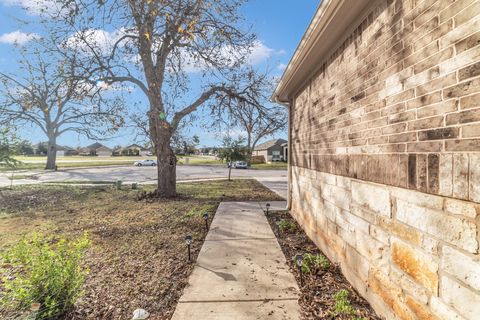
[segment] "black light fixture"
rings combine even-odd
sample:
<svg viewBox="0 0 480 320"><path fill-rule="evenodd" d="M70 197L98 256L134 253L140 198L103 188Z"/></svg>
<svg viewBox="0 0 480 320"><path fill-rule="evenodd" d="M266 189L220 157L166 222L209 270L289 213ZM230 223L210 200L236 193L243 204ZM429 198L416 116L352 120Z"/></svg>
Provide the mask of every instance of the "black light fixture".
<svg viewBox="0 0 480 320"><path fill-rule="evenodd" d="M209 229L208 222L208 212L205 212L203 215L204 221L205 219L205 225L206 231L207 233Z"/></svg>
<svg viewBox="0 0 480 320"><path fill-rule="evenodd" d="M300 284L303 288L303 276L302 267L304 258L302 254L297 254L294 259L299 270L300 274Z"/></svg>
<svg viewBox="0 0 480 320"><path fill-rule="evenodd" d="M270 203L266 203L266 215L268 216L269 215Z"/></svg>
<svg viewBox="0 0 480 320"><path fill-rule="evenodd" d="M187 245L188 249L188 261L191 261L191 244L193 240L192 241L192 236L190 235L188 235L185 237L185 241Z"/></svg>

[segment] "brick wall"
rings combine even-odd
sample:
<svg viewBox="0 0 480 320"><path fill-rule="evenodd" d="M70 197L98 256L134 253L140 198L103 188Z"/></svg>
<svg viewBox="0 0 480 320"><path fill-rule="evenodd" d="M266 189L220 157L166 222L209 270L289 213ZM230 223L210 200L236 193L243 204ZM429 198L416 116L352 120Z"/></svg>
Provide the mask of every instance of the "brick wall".
<svg viewBox="0 0 480 320"><path fill-rule="evenodd" d="M330 258L340 263L347 278L369 300L379 313L389 318L416 319L480 319L480 258L479 254L480 204L480 1L465 0L423 1L417 0L375 1L366 19L358 22L357 27L318 69L316 73L296 96L291 111L292 211L311 237Z"/></svg>

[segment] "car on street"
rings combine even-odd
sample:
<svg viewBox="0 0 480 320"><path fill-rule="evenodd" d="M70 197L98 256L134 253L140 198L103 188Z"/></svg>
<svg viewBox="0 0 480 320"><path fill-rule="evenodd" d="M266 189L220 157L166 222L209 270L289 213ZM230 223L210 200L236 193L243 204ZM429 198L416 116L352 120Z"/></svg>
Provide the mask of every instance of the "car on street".
<svg viewBox="0 0 480 320"><path fill-rule="evenodd" d="M234 168L239 169L247 169L248 167L248 166L247 162L243 161L236 161L234 164Z"/></svg>
<svg viewBox="0 0 480 320"><path fill-rule="evenodd" d="M149 159L143 159L145 160L141 160L134 162L135 167L136 166L156 166L158 161Z"/></svg>

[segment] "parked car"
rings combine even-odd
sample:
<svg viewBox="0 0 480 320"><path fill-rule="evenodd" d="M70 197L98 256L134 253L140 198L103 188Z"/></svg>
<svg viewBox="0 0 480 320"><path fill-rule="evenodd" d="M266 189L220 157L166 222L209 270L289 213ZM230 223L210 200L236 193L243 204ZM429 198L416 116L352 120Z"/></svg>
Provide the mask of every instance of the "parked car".
<svg viewBox="0 0 480 320"><path fill-rule="evenodd" d="M248 167L248 166L247 162L243 161L236 161L234 164L234 168L239 169L247 169Z"/></svg>
<svg viewBox="0 0 480 320"><path fill-rule="evenodd" d="M134 162L135 167L136 166L156 166L157 164L156 160L146 159L142 160L141 160Z"/></svg>

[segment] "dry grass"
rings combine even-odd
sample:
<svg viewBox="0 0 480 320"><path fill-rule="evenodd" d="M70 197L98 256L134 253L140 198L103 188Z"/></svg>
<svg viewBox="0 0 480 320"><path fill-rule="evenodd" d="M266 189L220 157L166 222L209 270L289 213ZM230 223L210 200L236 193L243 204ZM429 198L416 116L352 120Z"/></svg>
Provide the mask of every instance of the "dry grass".
<svg viewBox="0 0 480 320"><path fill-rule="evenodd" d="M212 217L222 197L226 201L275 200L279 197L252 179L232 181L211 181L178 185L179 196L174 199L137 201L137 194L143 190L117 190L112 187L27 186L1 191L0 200L0 249L32 232L75 238L88 231L92 242L86 265L91 271L85 286L85 293L67 319L128 319L136 308L143 308L149 311L152 319L169 319L194 265L186 262L185 235L192 234L194 241L191 252L195 260L205 235L202 213L207 212ZM153 187L145 187L145 191L151 191Z"/></svg>

